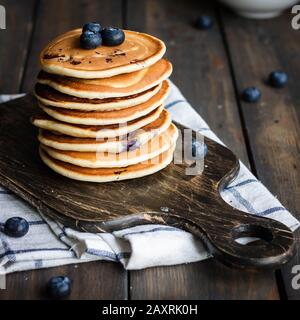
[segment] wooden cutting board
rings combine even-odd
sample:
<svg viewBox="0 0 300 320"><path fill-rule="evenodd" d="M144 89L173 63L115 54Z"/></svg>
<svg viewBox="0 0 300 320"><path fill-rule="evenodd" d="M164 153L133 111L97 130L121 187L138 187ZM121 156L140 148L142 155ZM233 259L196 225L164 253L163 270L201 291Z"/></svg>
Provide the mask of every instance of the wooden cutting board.
<svg viewBox="0 0 300 320"><path fill-rule="evenodd" d="M292 232L285 226L277 221L248 214L234 209L221 198L220 191L237 175L240 163L231 151L209 139L205 138L208 149L203 174L194 176L185 174L187 168L195 164L187 163L178 165L172 164L160 172L147 177L132 180L99 184L71 180L57 174L44 165L38 156L37 129L31 125L29 118L38 110L33 96L28 95L23 98L0 105L0 183L27 201L41 212L71 227L88 232L109 232L114 230L142 224L162 224L177 227L190 232L201 239L209 252L224 263L241 267L276 267L287 262L292 257L294 250L294 240ZM261 239L248 245L239 244L236 239L247 236Z"/></svg>

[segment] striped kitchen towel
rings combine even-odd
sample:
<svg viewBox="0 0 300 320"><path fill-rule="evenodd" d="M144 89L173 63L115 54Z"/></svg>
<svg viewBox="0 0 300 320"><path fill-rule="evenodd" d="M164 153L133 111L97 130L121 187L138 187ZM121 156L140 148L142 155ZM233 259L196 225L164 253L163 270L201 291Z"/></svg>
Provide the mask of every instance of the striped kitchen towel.
<svg viewBox="0 0 300 320"><path fill-rule="evenodd" d="M139 226L118 231L112 233L92 234L80 232L64 226L41 214L6 189L0 187L0 273L9 273L24 270L57 266L67 264L85 262L97 260L105 260L119 262L127 269L140 269L148 267L163 265L171 265L199 261L210 257L201 242L189 233L175 228L159 225L153 225ZM299 227L299 223L263 185L257 180L242 163L238 177L222 192L223 198L234 207L252 214L268 217L280 221L293 230ZM185 99L176 86L172 84L172 90L165 107L171 112L174 120L186 126L199 131L204 135L221 143L202 118L196 112ZM21 216L28 220L30 224L29 232L22 239L7 237L1 230L6 219L13 216ZM16 96L1 96L3 102Z"/></svg>

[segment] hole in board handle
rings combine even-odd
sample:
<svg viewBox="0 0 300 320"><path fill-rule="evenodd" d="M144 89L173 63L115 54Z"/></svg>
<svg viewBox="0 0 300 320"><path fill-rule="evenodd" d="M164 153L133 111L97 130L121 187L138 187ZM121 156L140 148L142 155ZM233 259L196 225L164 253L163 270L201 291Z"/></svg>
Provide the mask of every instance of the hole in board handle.
<svg viewBox="0 0 300 320"><path fill-rule="evenodd" d="M264 227L258 225L246 224L247 225L242 225L237 227L233 229L233 235L235 242L236 242L241 245L251 245L251 246L255 245L255 246L264 244L269 243L273 240L273 236L272 231Z"/></svg>

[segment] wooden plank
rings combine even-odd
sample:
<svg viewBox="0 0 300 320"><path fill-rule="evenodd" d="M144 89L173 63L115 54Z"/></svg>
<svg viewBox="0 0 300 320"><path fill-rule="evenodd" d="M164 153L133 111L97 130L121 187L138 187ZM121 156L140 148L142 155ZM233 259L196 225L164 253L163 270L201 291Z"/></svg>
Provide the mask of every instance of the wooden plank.
<svg viewBox="0 0 300 320"><path fill-rule="evenodd" d="M16 298L25 299L36 299L44 297L39 289L44 286L50 276L65 274L70 275L75 284L71 298L76 299L127 299L127 272L117 265L112 263L95 262L93 263L79 265L75 270L73 265L44 270L16 273L8 276L8 288L5 292L1 292L1 299ZM73 28L82 26L84 22L95 21L99 21L105 25L111 25L122 26L122 5L121 0L115 1L104 0L91 2L67 0L50 1L42 0L38 8L36 22L26 70L22 87L22 91L31 91L34 85L36 75L39 69L38 56L41 49L53 38L63 32ZM24 6L20 6L20 1L16 1L15 10L20 14L26 16L27 9L24 1ZM21 29L25 28L16 20L16 27ZM15 50L16 46L11 45L11 50ZM17 47L23 48L20 41Z"/></svg>
<svg viewBox="0 0 300 320"><path fill-rule="evenodd" d="M217 21L215 27L207 32L194 29L191 24L197 16L203 13L209 13L216 20L214 12L211 7L197 1L158 1L141 1L129 0L127 11L127 23L129 29L144 31L157 36L164 40L167 46L167 56L174 65L174 72L172 78L196 109L207 121L212 128L238 156L247 162L247 155L234 92L226 55L222 42ZM166 299L170 298L183 299L278 299L279 297L274 275L272 272L244 272L224 267L213 260L174 267L154 268L143 271L131 271L130 297L134 299Z"/></svg>
<svg viewBox="0 0 300 320"><path fill-rule="evenodd" d="M68 276L72 281L72 287L71 294L67 299L76 300L84 300L95 299L99 300L106 299L112 300L123 299L127 294L126 272L120 264L109 262L98 261L88 263L68 265L53 268L34 270L16 273L8 275L6 281L7 290L0 290L0 300L14 300L18 299L23 300L36 300L49 298L46 291L46 286L47 282L51 277L61 275Z"/></svg>
<svg viewBox="0 0 300 320"><path fill-rule="evenodd" d="M278 290L272 274L268 271L253 272L229 268L224 266L212 259L201 262L169 267L161 267L151 268L140 271L131 271L130 275L131 279L130 296L133 299L197 299L214 300L265 299L278 299Z"/></svg>
<svg viewBox="0 0 300 320"><path fill-rule="evenodd" d="M15 93L19 92L25 63L27 55L27 51L33 25L33 20L35 5L35 0L22 1L14 0L5 0L0 2L6 9L6 30L0 30L0 77L0 94L11 93Z"/></svg>
<svg viewBox="0 0 300 320"><path fill-rule="evenodd" d="M239 93L247 86L258 86L262 92L262 100L256 104L248 104L241 101L241 108L250 144L256 171L258 177L283 203L295 215L300 219L300 176L299 137L300 133L299 110L300 101L299 84L300 65L299 61L300 49L299 45L300 35L299 31L293 30L291 26L291 16L288 12L279 18L262 21L255 21L240 18L223 9L222 13L225 29L225 33L231 56L237 87ZM299 265L300 254L298 249L297 254L293 260L282 269L283 282L286 292L286 297L290 299L300 299L300 290L292 289L292 278L296 275L291 273L293 266ZM270 71L281 69L287 72L289 77L289 82L286 88L275 90L264 83ZM297 231L298 243L300 249L299 233Z"/></svg>

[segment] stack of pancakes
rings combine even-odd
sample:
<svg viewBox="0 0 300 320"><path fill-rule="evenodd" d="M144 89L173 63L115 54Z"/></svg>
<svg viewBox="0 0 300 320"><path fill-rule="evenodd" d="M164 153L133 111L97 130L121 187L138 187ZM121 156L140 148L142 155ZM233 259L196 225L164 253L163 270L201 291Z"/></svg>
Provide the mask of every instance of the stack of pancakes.
<svg viewBox="0 0 300 320"><path fill-rule="evenodd" d="M39 128L40 155L44 163L58 173L71 178L85 181L102 182L129 179L149 175L166 167L172 161L178 130L171 122L169 112L163 108L163 104L169 92L169 84L167 80L172 71L172 65L161 57L165 54L165 46L162 41L149 35L125 30L125 41L120 45L112 47L104 46L89 50L81 49L79 39L82 29L76 29L61 35L53 41L41 52L40 59L42 70L38 75L35 92L41 112L33 117L33 124Z"/></svg>

